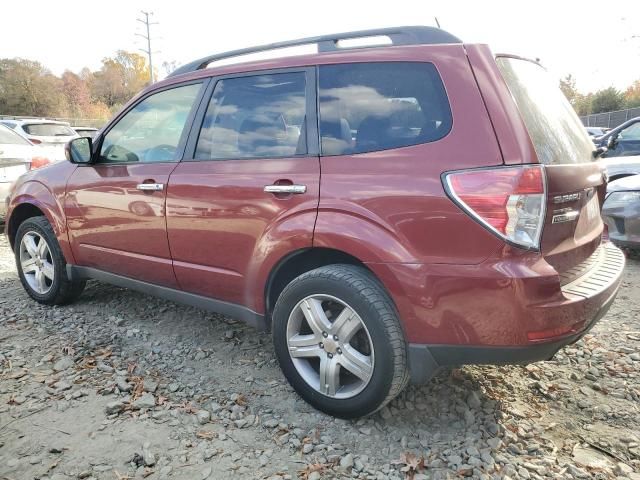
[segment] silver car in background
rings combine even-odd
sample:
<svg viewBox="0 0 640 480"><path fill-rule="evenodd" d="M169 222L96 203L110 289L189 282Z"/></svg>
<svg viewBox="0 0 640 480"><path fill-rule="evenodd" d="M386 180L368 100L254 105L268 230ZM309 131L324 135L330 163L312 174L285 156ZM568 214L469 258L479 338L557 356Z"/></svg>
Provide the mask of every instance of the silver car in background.
<svg viewBox="0 0 640 480"><path fill-rule="evenodd" d="M0 123L11 128L34 144L39 146L46 147L48 151L48 156L51 161L60 161L65 160L64 148L66 143L72 139L80 136L67 124L69 123L45 119L37 119L25 118L23 119L1 119Z"/></svg>
<svg viewBox="0 0 640 480"><path fill-rule="evenodd" d="M610 183L607 188L607 193L602 212L603 218L608 227L610 239L615 243L622 247L633 249L640 249L640 175L634 175L625 177Z"/></svg>
<svg viewBox="0 0 640 480"><path fill-rule="evenodd" d="M42 155L40 150L23 137L4 125L0 125L0 223L4 219L6 212L6 199L9 195L12 184L17 180L19 176L31 169L39 167L49 163L48 159Z"/></svg>

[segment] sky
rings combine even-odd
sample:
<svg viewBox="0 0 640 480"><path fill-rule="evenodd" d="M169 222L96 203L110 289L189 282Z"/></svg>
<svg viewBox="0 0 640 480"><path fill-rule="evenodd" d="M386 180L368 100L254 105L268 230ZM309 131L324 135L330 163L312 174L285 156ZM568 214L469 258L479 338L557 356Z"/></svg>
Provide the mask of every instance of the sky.
<svg viewBox="0 0 640 480"><path fill-rule="evenodd" d="M146 33L137 18L142 18L140 10L153 11L152 21L159 22L151 27L153 62L160 77L166 74L161 63L175 61L178 65L209 54L271 42L344 31L405 25L434 25L436 16L442 27L468 43L487 43L497 53L512 53L540 60L556 78L570 73L576 78L578 89L584 93L612 86L622 90L640 77L640 0L612 0L608 2L587 0L483 1L450 0L446 2L397 0L391 1L369 0L271 1L123 0L104 2L32 0L28 2L3 1L0 19L0 58L20 57L38 61L57 75L67 70L78 72L84 67L99 69L102 58L113 55L117 49L136 51L146 47L146 41L136 34Z"/></svg>

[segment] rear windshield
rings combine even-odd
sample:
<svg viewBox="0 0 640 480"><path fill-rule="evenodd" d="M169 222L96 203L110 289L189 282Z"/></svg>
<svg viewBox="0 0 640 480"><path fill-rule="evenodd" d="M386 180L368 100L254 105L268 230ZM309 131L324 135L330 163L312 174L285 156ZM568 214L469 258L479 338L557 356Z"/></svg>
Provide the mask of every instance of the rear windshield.
<svg viewBox="0 0 640 480"><path fill-rule="evenodd" d="M27 124L23 125L23 130L30 135L39 136L75 136L75 132L69 127L64 125L56 124L51 124L40 123L36 124Z"/></svg>
<svg viewBox="0 0 640 480"><path fill-rule="evenodd" d="M3 126L0 126L0 144L7 144L30 145L30 143L25 139L18 134L7 128Z"/></svg>
<svg viewBox="0 0 640 480"><path fill-rule="evenodd" d="M496 62L521 113L540 162L544 164L573 164L591 162L594 146L577 115L550 74L541 66L531 61L507 57L497 57Z"/></svg>

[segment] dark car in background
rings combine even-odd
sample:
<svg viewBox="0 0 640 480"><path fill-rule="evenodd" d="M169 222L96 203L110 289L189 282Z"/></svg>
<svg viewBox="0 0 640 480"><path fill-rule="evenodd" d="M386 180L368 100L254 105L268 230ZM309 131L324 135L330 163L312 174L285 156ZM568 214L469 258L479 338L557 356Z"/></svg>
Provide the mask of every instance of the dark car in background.
<svg viewBox="0 0 640 480"><path fill-rule="evenodd" d="M595 139L600 137L606 134L607 133L607 129L600 127L585 127L585 129L587 133L591 138Z"/></svg>
<svg viewBox="0 0 640 480"><path fill-rule="evenodd" d="M640 156L640 116L629 120L596 139L597 146L607 147L607 152L603 154L603 158L619 157L636 156Z"/></svg>
<svg viewBox="0 0 640 480"><path fill-rule="evenodd" d="M612 241L620 246L636 250L640 248L640 174L623 178L612 182L608 185L606 198L603 207L603 218L608 226L609 236Z"/></svg>

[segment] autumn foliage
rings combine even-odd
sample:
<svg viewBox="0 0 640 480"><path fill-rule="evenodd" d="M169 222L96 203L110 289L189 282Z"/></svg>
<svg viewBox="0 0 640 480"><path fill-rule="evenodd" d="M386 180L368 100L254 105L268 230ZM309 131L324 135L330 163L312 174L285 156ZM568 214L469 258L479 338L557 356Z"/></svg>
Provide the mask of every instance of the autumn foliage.
<svg viewBox="0 0 640 480"><path fill-rule="evenodd" d="M92 71L86 68L78 73L66 71L60 76L54 75L39 62L18 58L0 58L0 115L12 115L106 119L149 83L149 69L144 57L138 54L120 50L112 57L103 58L100 70Z"/></svg>

